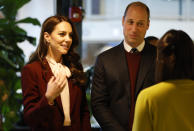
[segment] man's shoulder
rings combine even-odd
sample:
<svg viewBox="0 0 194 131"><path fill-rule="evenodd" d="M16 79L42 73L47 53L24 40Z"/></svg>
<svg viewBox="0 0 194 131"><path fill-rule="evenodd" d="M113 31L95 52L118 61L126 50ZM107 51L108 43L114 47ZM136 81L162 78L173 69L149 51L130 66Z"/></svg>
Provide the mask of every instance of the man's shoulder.
<svg viewBox="0 0 194 131"><path fill-rule="evenodd" d="M99 54L98 56L100 57L104 56L102 57L109 56L113 56L118 53L120 53L122 48L122 44L118 44L120 45L117 45Z"/></svg>

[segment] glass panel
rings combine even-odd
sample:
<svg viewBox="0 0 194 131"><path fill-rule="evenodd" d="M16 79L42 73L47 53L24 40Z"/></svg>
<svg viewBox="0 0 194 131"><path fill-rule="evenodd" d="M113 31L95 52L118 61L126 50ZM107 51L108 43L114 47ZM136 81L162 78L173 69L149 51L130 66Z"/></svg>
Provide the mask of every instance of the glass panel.
<svg viewBox="0 0 194 131"><path fill-rule="evenodd" d="M193 10L194 4L194 0L183 0L182 4L183 16L185 19L190 20L194 20L194 8Z"/></svg>
<svg viewBox="0 0 194 131"><path fill-rule="evenodd" d="M178 0L147 0L147 4L150 9L151 18L157 18L161 19L168 18L177 18L179 15L179 5Z"/></svg>
<svg viewBox="0 0 194 131"><path fill-rule="evenodd" d="M194 7L194 0L140 0L140 1L145 3L149 6L151 14L151 18L158 19L179 19L180 17L185 18L189 18L187 17L193 18L194 16L194 10L192 10L192 7ZM83 0L85 11L86 9L86 17L94 17L107 19L108 17L109 19L116 18L121 18L127 5L132 2L137 0L130 0L132 1L126 0Z"/></svg>

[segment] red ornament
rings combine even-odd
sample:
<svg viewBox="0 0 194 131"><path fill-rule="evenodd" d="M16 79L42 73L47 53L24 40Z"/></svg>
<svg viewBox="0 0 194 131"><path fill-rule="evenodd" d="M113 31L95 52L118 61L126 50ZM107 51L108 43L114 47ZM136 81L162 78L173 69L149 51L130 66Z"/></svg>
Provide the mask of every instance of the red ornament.
<svg viewBox="0 0 194 131"><path fill-rule="evenodd" d="M72 21L73 22L81 22L82 18L82 11L80 7L70 7L69 10L69 17Z"/></svg>

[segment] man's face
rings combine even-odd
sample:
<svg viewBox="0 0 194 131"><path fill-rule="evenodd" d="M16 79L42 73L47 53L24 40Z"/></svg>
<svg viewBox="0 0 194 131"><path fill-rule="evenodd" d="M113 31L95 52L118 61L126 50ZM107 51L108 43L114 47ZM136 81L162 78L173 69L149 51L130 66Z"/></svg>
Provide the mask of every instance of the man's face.
<svg viewBox="0 0 194 131"><path fill-rule="evenodd" d="M130 6L126 14L125 18L123 17L122 21L124 37L127 44L133 47L136 47L141 44L144 39L147 29L148 31L149 26L148 13L147 15L146 9L139 6Z"/></svg>

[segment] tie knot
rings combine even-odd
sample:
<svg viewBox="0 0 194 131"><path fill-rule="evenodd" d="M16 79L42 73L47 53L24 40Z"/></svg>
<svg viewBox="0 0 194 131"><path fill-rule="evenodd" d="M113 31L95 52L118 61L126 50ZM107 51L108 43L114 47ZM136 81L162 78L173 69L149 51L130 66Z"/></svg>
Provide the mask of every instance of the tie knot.
<svg viewBox="0 0 194 131"><path fill-rule="evenodd" d="M139 51L135 48L132 48L130 52L131 53L137 53Z"/></svg>

